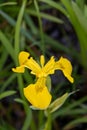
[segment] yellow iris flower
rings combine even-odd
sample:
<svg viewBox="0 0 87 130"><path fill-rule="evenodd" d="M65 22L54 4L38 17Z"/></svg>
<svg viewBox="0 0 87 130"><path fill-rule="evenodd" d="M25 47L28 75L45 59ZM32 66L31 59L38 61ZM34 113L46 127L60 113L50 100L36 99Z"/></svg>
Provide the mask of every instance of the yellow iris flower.
<svg viewBox="0 0 87 130"><path fill-rule="evenodd" d="M43 55L40 56L40 66L31 56L29 59L30 54L27 52L22 51L22 52L19 53L19 65L21 65L15 68L12 68L13 71L19 73L24 73L25 69L25 67L31 70L31 73L35 75L37 78L37 80L35 84L31 84L25 88L24 89L24 94L28 101L35 107L41 109L46 109L49 105L51 101L52 96L51 95L49 92L47 87L46 86L46 80L48 75L53 74L54 74L55 70L61 70L66 78L72 83L74 82L74 80L71 76L72 70L72 66L70 62L70 61L65 58L61 57L58 61L55 61L54 57L52 56L49 61L45 64L45 59Z"/></svg>

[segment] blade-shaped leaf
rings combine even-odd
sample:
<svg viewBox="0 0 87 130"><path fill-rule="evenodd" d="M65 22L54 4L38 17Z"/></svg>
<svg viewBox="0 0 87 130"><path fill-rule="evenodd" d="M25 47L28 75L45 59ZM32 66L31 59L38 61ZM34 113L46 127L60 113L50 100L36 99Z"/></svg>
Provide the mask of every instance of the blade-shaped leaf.
<svg viewBox="0 0 87 130"><path fill-rule="evenodd" d="M73 128L77 125L83 123L87 123L87 117L82 117L84 118L78 118L74 120L67 124L64 128L64 130L72 129Z"/></svg>
<svg viewBox="0 0 87 130"><path fill-rule="evenodd" d="M80 8L79 8L75 2L72 2L72 4L73 10L79 21L79 22L83 27L87 34L87 20L85 16L84 12L82 12Z"/></svg>
<svg viewBox="0 0 87 130"><path fill-rule="evenodd" d="M58 98L52 103L50 105L48 108L50 112L51 113L55 111L61 107L64 103L67 98L68 98L69 94L70 93L65 93L64 95Z"/></svg>
<svg viewBox="0 0 87 130"><path fill-rule="evenodd" d="M45 13L41 13L40 11L40 14L39 14L41 18L43 18L53 22L59 23L63 23L64 22L60 19ZM31 15L36 16L38 15L36 11L33 9L34 10L30 9L28 9L25 11Z"/></svg>
<svg viewBox="0 0 87 130"><path fill-rule="evenodd" d="M0 4L0 7L5 6L12 5L16 5L18 3L16 2L7 2Z"/></svg>
<svg viewBox="0 0 87 130"><path fill-rule="evenodd" d="M0 33L0 40L3 45L6 49L9 54L10 54L11 58L15 61L14 55L14 51L12 45L5 35L1 30ZM10 50L10 51L9 52L9 50Z"/></svg>
<svg viewBox="0 0 87 130"><path fill-rule="evenodd" d="M16 91L15 91L10 90L6 91L0 94L0 100L8 96L10 96L16 93Z"/></svg>
<svg viewBox="0 0 87 130"><path fill-rule="evenodd" d="M63 8L59 2L55 2L51 0L38 0L45 3L55 8L56 9L60 10L63 14L67 15L67 11Z"/></svg>

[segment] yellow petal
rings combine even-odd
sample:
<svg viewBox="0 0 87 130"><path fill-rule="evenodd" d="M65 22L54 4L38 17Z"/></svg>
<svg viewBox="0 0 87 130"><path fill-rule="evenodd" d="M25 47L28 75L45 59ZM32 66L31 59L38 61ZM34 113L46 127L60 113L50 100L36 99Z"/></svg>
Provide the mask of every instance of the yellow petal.
<svg viewBox="0 0 87 130"><path fill-rule="evenodd" d="M23 51L19 53L19 64L22 65L26 63L30 54L27 52Z"/></svg>
<svg viewBox="0 0 87 130"><path fill-rule="evenodd" d="M55 69L54 64L55 66L55 60L53 56L51 58L47 63L42 69L42 70L46 75L46 76L50 74L54 74Z"/></svg>
<svg viewBox="0 0 87 130"><path fill-rule="evenodd" d="M42 67L43 67L45 63L45 59L43 55L41 55L40 58L40 62Z"/></svg>
<svg viewBox="0 0 87 130"><path fill-rule="evenodd" d="M65 58L62 57L58 60L60 61L57 61L55 65L55 69L63 70L62 71L63 73L66 78L72 83L74 82L74 80L71 76L72 70L72 66L69 60Z"/></svg>
<svg viewBox="0 0 87 130"><path fill-rule="evenodd" d="M28 61L27 60L26 67L29 68L32 72L31 73L37 76L38 78L38 76L41 72L41 68L37 62L31 57Z"/></svg>
<svg viewBox="0 0 87 130"><path fill-rule="evenodd" d="M50 94L47 88L44 84L45 83L41 84L40 82L40 86L37 86L39 82L37 80L36 84L32 84L25 88L24 89L24 94L28 101L35 107L41 109L46 109L49 105L51 101L52 96ZM41 85L41 89L40 87Z"/></svg>
<svg viewBox="0 0 87 130"><path fill-rule="evenodd" d="M51 96L46 87L44 87L42 91L37 92L35 88L35 85L31 84L33 85L29 85L28 87L24 88L24 94L28 101L35 107L41 109L46 109L49 105L51 101Z"/></svg>
<svg viewBox="0 0 87 130"><path fill-rule="evenodd" d="M24 73L25 69L23 65L15 68L12 68L12 71L15 72L20 73Z"/></svg>
<svg viewBox="0 0 87 130"><path fill-rule="evenodd" d="M72 83L74 82L74 78L66 72L67 71L62 70L65 77Z"/></svg>

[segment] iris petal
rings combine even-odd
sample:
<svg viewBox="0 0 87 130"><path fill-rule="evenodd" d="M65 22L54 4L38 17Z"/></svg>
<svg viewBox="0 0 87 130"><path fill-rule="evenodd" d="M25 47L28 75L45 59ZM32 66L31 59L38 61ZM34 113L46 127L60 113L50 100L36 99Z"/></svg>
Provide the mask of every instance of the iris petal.
<svg viewBox="0 0 87 130"><path fill-rule="evenodd" d="M28 52L22 51L19 53L19 64L22 65L26 63L30 54Z"/></svg>
<svg viewBox="0 0 87 130"><path fill-rule="evenodd" d="M25 69L23 65L15 68L12 68L12 71L15 72L20 73L24 73Z"/></svg>
<svg viewBox="0 0 87 130"><path fill-rule="evenodd" d="M49 105L51 101L51 99L52 97L47 88L45 85L45 81L44 83L45 79L41 78L40 80L39 78L35 84L30 84L28 87L24 88L24 94L28 101L35 107L41 109L46 109ZM40 81L41 79L41 83Z"/></svg>
<svg viewBox="0 0 87 130"><path fill-rule="evenodd" d="M50 74L54 74L55 69L54 64L55 66L55 60L53 56L51 58L47 63L42 69L42 70L45 74L46 75L48 76Z"/></svg>
<svg viewBox="0 0 87 130"><path fill-rule="evenodd" d="M62 57L58 60L60 61L57 61L55 65L55 69L57 69L61 70L66 78L72 83L74 82L74 80L71 76L72 70L72 66L69 60L65 58Z"/></svg>
<svg viewBox="0 0 87 130"><path fill-rule="evenodd" d="M40 62L42 67L43 67L45 63L45 59L43 55L41 55L40 58Z"/></svg>
<svg viewBox="0 0 87 130"><path fill-rule="evenodd" d="M38 76L41 72L41 68L37 62L31 57L28 61L27 60L26 67L29 68L32 72L31 73L37 76L38 78Z"/></svg>
<svg viewBox="0 0 87 130"><path fill-rule="evenodd" d="M24 94L28 101L35 107L41 109L46 109L49 105L51 101L51 97L52 98L49 92L48 91L47 87L45 85L44 88L42 90L38 91L36 89L34 84L30 84L28 87L24 88Z"/></svg>

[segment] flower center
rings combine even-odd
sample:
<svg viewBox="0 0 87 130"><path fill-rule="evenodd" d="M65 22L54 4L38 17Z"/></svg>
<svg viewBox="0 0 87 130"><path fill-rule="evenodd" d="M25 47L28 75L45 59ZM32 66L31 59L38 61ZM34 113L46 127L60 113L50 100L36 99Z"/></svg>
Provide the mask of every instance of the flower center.
<svg viewBox="0 0 87 130"><path fill-rule="evenodd" d="M47 77L46 73L42 71L41 72L38 76L39 78L44 77L42 78Z"/></svg>

